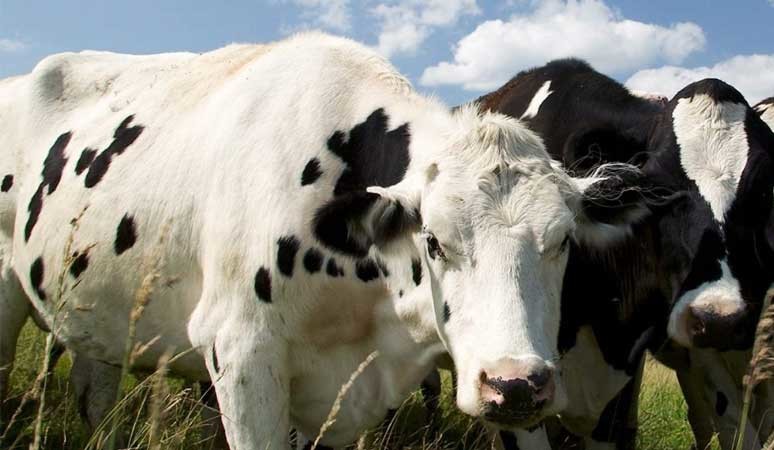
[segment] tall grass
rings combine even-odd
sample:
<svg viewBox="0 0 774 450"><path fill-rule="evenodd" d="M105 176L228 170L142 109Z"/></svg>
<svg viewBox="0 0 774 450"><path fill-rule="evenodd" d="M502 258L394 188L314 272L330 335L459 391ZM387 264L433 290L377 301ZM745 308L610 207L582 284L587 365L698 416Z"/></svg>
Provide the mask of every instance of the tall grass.
<svg viewBox="0 0 774 450"><path fill-rule="evenodd" d="M132 449L206 450L212 447L212 428L200 414L206 408L200 401L203 395L196 387L166 374L163 363L154 374L141 380L129 375L125 392L114 412L118 417L124 444ZM429 417L422 403L421 394L417 391L406 400L391 420L364 436L357 446L363 450L407 449L414 450L489 449L490 444L484 429L478 424L456 410L449 376L446 372L443 377L443 388L436 416ZM645 380L640 396L640 432L636 447L641 450L664 450L689 449L693 441L687 418L687 410L674 374L651 359L646 364ZM101 438L92 437L78 416L78 409L67 379L71 362L66 354L54 370L48 386L48 401L43 416L41 449L105 449L105 433L97 433ZM29 388L42 362L45 334L29 323L22 331L16 367L12 375L10 401L17 401ZM10 450L28 449L33 440L35 408L27 408L14 432L15 445L2 448ZM112 417L103 424L108 427ZM720 449L715 443L711 450Z"/></svg>

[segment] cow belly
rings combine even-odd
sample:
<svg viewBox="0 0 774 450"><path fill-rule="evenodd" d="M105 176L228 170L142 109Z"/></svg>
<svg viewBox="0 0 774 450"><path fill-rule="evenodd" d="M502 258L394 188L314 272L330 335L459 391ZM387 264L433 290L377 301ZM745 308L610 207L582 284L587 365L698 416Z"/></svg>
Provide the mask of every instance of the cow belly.
<svg viewBox="0 0 774 450"><path fill-rule="evenodd" d="M605 361L591 327L587 326L580 328L575 346L564 355L562 362L562 376L565 381L568 398L568 407L561 414L562 423L574 433L585 436L590 436L597 424L599 418L608 402L613 399L631 378L623 371L616 370Z"/></svg>
<svg viewBox="0 0 774 450"><path fill-rule="evenodd" d="M133 368L137 370L153 370L157 367L159 359L166 353L174 358L169 368L173 373L191 380L207 380L209 376L200 354L192 349L192 345L186 331L187 319L190 314L182 307L192 301L178 292L156 293L150 300L147 307L137 321L135 345L146 346L142 353L135 355ZM85 356L111 364L120 364L123 358L128 331L130 302L123 308L116 308L115 303L97 300L91 303L85 298L79 298L79 305L88 304L92 306L74 309L69 312L61 330L58 334L68 347ZM168 307L176 302L178 307Z"/></svg>

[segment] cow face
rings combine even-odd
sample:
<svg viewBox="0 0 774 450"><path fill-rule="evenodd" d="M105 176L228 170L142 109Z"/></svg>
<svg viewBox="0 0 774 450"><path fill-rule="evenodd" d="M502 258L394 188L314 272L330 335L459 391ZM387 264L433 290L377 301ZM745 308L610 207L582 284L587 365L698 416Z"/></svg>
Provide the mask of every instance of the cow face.
<svg viewBox="0 0 774 450"><path fill-rule="evenodd" d="M752 342L755 321L766 291L773 281L774 255L769 241L774 171L770 152L774 149L774 136L735 89L717 80L706 80L688 85L670 103L666 111L672 117L672 127L660 143L662 150L644 169L671 189L685 194L659 220L661 257L673 291L673 305L668 324L669 336L682 345L719 348L747 348Z"/></svg>
<svg viewBox="0 0 774 450"><path fill-rule="evenodd" d="M557 349L561 288L570 241L575 236L593 236L601 233L588 232L602 226L613 232L616 222L632 217L632 205L592 204L588 192L601 202L614 198L617 203L626 195L600 196L613 190L621 178L600 174L592 180L572 180L552 164L538 138L512 119L496 114L480 115L464 108L456 113L459 131L445 137L443 146L428 156L414 152L405 179L391 187L369 187L370 205L355 223L347 225L352 240L374 244L384 253L404 253L399 249L406 244L423 253L430 280L437 333L454 360L459 378L457 404L465 412L505 426L528 426L562 409L566 400L557 367ZM412 145L430 145L414 132ZM604 216L605 225L598 224L594 211Z"/></svg>

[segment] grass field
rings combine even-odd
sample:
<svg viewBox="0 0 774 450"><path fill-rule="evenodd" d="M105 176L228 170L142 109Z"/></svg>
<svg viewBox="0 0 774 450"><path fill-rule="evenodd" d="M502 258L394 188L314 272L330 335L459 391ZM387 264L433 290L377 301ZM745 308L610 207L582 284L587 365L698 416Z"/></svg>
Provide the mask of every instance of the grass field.
<svg viewBox="0 0 774 450"><path fill-rule="evenodd" d="M200 416L202 407L197 400L201 394L196 387L187 386L179 380L169 379L153 384L157 377L140 382L133 378L127 381L125 390L131 393L115 411L120 422L125 446L133 448L188 449L194 450L210 448L208 437L213 433ZM397 415L389 424L365 437L360 444L363 449L475 449L488 447L482 428L455 410L448 380L446 380L440 410L436 417L427 418L418 394L408 399ZM647 361L645 379L640 398L640 431L637 448L643 450L689 450L693 441L686 417L686 408L673 373L653 361ZM70 361L66 354L60 361L47 389L47 405L42 424L43 449L98 449L104 445L104 434L98 433L92 439L80 419L74 397L68 383ZM16 367L12 375L11 404L18 404L31 387L41 365L45 336L29 323L23 331L19 344ZM29 403L19 416L16 424L0 445L2 449L27 449L32 441L36 407Z"/></svg>

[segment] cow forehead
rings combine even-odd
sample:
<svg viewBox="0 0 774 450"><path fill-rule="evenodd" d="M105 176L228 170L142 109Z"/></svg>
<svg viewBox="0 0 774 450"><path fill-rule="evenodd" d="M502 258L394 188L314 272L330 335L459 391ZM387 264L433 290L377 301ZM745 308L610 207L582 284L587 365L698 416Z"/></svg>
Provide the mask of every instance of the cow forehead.
<svg viewBox="0 0 774 450"><path fill-rule="evenodd" d="M681 165L687 177L697 185L700 194L708 203L717 222L723 223L725 215L733 203L750 152L745 125L747 105L729 101L718 101L706 94L700 94L689 98L680 98L675 106L672 114L674 131L678 147Z"/></svg>
<svg viewBox="0 0 774 450"><path fill-rule="evenodd" d="M427 225L442 241L462 240L464 246L473 245L475 238L493 232L521 239L535 239L539 249L556 239L562 240L564 236L574 225L574 215L567 205L563 194L560 174L528 174L503 169L481 176L477 185L466 185L464 189L451 181L424 200L431 205L423 215Z"/></svg>

